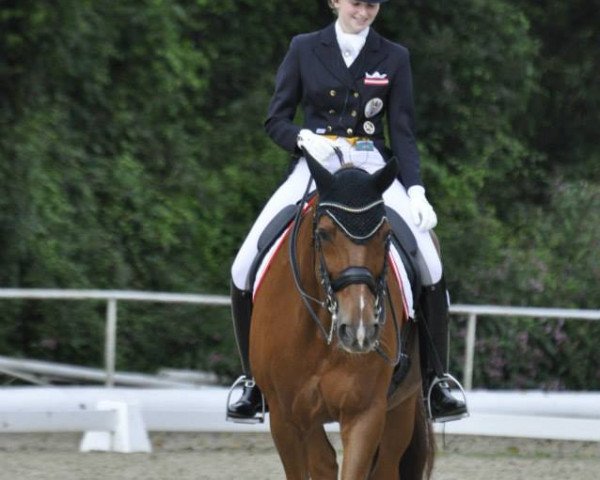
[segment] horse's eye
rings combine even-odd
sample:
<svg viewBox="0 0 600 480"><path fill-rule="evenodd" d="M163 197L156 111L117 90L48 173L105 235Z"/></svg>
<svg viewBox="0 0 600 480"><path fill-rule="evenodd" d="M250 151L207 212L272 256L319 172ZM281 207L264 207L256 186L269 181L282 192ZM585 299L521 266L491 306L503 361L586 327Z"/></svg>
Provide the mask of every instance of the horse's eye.
<svg viewBox="0 0 600 480"><path fill-rule="evenodd" d="M331 237L329 233L325 230L321 228L319 228L316 233L320 240L325 241L330 241L331 239Z"/></svg>

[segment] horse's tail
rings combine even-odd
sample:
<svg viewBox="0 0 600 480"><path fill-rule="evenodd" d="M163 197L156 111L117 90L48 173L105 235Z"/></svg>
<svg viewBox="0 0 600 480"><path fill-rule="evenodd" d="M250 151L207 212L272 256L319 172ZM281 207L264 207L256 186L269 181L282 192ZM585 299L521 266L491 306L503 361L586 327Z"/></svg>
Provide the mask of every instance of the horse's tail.
<svg viewBox="0 0 600 480"><path fill-rule="evenodd" d="M420 394L417 403L414 431L410 443L401 460L399 467L400 476L401 480L415 480L430 479L433 469L435 454L435 438L432 426L426 415L421 395Z"/></svg>

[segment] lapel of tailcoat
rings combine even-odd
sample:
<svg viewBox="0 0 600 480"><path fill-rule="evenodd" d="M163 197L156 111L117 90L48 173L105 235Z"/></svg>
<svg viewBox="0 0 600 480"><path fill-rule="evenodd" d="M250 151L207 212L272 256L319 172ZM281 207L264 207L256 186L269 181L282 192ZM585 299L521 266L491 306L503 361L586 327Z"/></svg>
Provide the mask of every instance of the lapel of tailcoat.
<svg viewBox="0 0 600 480"><path fill-rule="evenodd" d="M381 62L386 58L388 54L387 50L383 46L381 37L372 27L369 31L365 44L357 58L349 68L345 64L338 45L333 23L321 31L319 38L319 42L314 51L317 57L323 65L329 71L345 85L349 88L355 88L356 82L364 78L366 72L373 73Z"/></svg>
<svg viewBox="0 0 600 480"><path fill-rule="evenodd" d="M349 88L353 88L354 80L349 70L344 63L336 37L334 25L333 23L320 32L318 45L315 47L314 52L325 68L329 71L345 85Z"/></svg>
<svg viewBox="0 0 600 480"><path fill-rule="evenodd" d="M353 78L357 81L361 81L364 79L367 72L372 74L376 71L378 67L385 59L388 55L388 51L384 46L381 36L372 28L370 28L365 44L357 58L350 67L350 71ZM388 74L391 72L379 72Z"/></svg>

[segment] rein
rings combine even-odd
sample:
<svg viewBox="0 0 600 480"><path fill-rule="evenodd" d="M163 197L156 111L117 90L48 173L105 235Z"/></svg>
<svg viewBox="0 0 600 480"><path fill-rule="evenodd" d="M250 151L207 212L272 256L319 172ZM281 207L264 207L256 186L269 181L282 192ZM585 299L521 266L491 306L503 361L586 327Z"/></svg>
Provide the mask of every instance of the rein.
<svg viewBox="0 0 600 480"><path fill-rule="evenodd" d="M312 177L310 177L306 189L299 204L294 219L294 224L289 245L289 253L293 276L296 287L304 304L312 318L326 340L327 345L331 344L337 317L337 304L328 305L325 301L322 301L308 294L304 289L301 283L299 269L297 261L297 239L304 206L307 202L312 181ZM312 306L310 302L311 301L328 310L332 316L332 322L330 332L328 333Z"/></svg>
<svg viewBox="0 0 600 480"><path fill-rule="evenodd" d="M312 179L310 178L295 215L289 246L290 261L295 285L305 306L314 322L326 341L327 345L331 345L337 324L338 304L335 293L352 284L365 284L375 296L375 314L382 331L387 319L385 307L387 297L393 319L396 337L397 351L394 360L384 351L379 340L376 341L375 351L394 367L400 362L402 356L401 331L396 313L389 295L389 288L386 281L388 268L388 256L390 245L390 237L386 243L383 271L377 280L366 267L349 266L336 279L332 281L328 272L319 237L315 234L316 230L313 226L313 238L319 257L320 282L327 296L324 301L314 297L307 293L302 285L297 258L297 240L304 207L307 203ZM324 327L311 302L327 309L331 316L331 325L329 331ZM317 216L315 215L314 221L316 225Z"/></svg>

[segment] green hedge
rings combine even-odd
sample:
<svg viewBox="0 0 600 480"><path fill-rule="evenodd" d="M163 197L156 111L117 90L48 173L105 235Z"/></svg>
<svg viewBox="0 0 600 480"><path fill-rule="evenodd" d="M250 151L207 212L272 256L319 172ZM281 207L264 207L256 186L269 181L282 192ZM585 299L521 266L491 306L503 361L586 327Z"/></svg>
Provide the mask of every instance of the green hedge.
<svg viewBox="0 0 600 480"><path fill-rule="evenodd" d="M261 206L286 173L289 158L266 138L262 125L276 70L293 34L327 25L332 19L325 1L247 2L59 0L51 4L28 0L6 2L0 13L0 281L1 287L129 289L227 294L230 261ZM551 2L543 10L533 1L396 2L385 3L375 28L412 49L419 141L428 193L438 212L447 279L456 302L587 308L598 308L600 268L598 248L599 149L593 126L598 124L598 69L593 32L600 14L591 1ZM600 386L595 324L541 324L516 321L482 324L475 383L492 387L596 388ZM120 304L118 369L154 371L161 366L210 369L232 377L239 370L227 309ZM104 305L92 302L0 301L0 354L101 366ZM460 348L455 348L452 364L461 365ZM455 347L460 347L461 323L457 324Z"/></svg>

